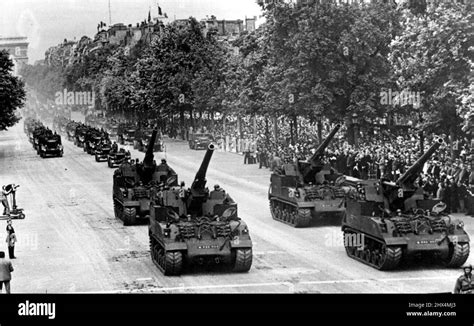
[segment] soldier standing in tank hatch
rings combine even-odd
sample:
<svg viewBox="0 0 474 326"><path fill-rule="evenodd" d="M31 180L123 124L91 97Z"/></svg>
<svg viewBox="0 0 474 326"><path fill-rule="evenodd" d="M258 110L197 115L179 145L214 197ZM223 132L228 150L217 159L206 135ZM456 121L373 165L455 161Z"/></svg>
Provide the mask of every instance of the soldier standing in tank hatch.
<svg viewBox="0 0 474 326"><path fill-rule="evenodd" d="M454 292L456 294L473 294L474 288L474 283L472 277L472 265L463 266L464 274L458 278L455 285Z"/></svg>

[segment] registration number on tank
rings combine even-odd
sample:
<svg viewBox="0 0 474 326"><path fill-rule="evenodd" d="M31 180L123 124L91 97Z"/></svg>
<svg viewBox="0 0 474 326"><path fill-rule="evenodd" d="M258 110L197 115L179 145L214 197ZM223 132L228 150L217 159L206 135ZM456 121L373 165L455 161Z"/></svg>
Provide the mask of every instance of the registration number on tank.
<svg viewBox="0 0 474 326"><path fill-rule="evenodd" d="M197 247L199 248L197 249L216 249L220 247L217 245L202 245Z"/></svg>
<svg viewBox="0 0 474 326"><path fill-rule="evenodd" d="M434 244L438 242L437 240L421 240L416 242L418 244Z"/></svg>

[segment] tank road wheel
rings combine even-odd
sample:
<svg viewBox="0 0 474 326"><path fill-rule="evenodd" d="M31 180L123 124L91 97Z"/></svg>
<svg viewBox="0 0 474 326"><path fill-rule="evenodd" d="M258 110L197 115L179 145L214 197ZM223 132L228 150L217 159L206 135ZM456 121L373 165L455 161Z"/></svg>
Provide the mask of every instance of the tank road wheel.
<svg viewBox="0 0 474 326"><path fill-rule="evenodd" d="M455 268L457 268L463 265L469 257L470 247L469 243L450 243L450 253L448 257L445 261L444 263L446 267Z"/></svg>
<svg viewBox="0 0 474 326"><path fill-rule="evenodd" d="M241 248L243 249L236 249L235 254L235 262L233 270L235 272L247 272L250 270L252 263L252 249L250 248L245 249Z"/></svg>
<svg viewBox="0 0 474 326"><path fill-rule="evenodd" d="M136 218L137 212L135 207L125 207L123 210L123 218L124 226L136 225Z"/></svg>
<svg viewBox="0 0 474 326"><path fill-rule="evenodd" d="M182 270L183 264L183 257L181 252L177 251L173 251L171 252L167 252L164 256L164 267L163 265L164 274L168 276L175 276L180 275Z"/></svg>
<svg viewBox="0 0 474 326"><path fill-rule="evenodd" d="M275 201L271 200L270 201L270 209L271 215L274 220L278 220L277 208L276 205Z"/></svg>
<svg viewBox="0 0 474 326"><path fill-rule="evenodd" d="M382 250L381 254L382 254L379 260L379 264L373 267L375 267L381 270L391 270L397 268L402 258L403 252L401 247L388 247L384 245L382 245Z"/></svg>
<svg viewBox="0 0 474 326"><path fill-rule="evenodd" d="M311 210L309 209L299 209L298 212L294 225L296 228L300 228L309 226L311 222L312 217L311 216Z"/></svg>
<svg viewBox="0 0 474 326"><path fill-rule="evenodd" d="M363 263L380 270L388 270L395 269L401 261L403 256L403 251L401 247L388 247L383 243L375 239L365 237L364 243L358 243L358 233L348 230L344 230L344 245L348 256Z"/></svg>

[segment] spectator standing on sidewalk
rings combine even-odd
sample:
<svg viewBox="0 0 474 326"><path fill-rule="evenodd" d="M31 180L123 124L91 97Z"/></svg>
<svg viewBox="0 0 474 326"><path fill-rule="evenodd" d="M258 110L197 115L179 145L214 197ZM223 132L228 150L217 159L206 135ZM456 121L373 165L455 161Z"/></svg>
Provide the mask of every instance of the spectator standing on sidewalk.
<svg viewBox="0 0 474 326"><path fill-rule="evenodd" d="M7 229L7 233L6 242L8 247L9 257L11 259L16 259L15 255L14 254L15 244L17 241L16 235L13 227L11 224L11 220L8 221Z"/></svg>
<svg viewBox="0 0 474 326"><path fill-rule="evenodd" d="M5 290L7 294L10 294L10 288L11 274L14 270L11 262L5 258L5 252L1 251L0 252L0 292L4 291L3 290L3 284L5 284Z"/></svg>

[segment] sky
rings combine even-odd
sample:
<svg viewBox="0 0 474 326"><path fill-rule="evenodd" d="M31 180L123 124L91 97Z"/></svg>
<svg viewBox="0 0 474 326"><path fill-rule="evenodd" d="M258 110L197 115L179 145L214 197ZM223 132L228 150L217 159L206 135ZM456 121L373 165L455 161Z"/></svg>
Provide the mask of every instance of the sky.
<svg viewBox="0 0 474 326"><path fill-rule="evenodd" d="M109 0L0 0L0 37L21 36L27 36L29 43L28 53L30 65L40 59L44 59L44 53L49 47L59 44L65 39L71 40L78 39L85 35L92 38L97 31L97 25L101 20L109 25ZM193 16L199 19L213 15L220 19L242 19L255 16L259 17L262 13L255 0L110 0L112 24L116 23L133 24L147 19L150 8L153 18L158 14L157 2L162 9L163 13L167 13L169 20L185 18Z"/></svg>

